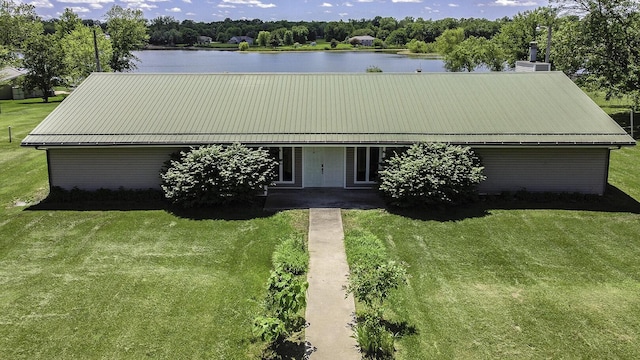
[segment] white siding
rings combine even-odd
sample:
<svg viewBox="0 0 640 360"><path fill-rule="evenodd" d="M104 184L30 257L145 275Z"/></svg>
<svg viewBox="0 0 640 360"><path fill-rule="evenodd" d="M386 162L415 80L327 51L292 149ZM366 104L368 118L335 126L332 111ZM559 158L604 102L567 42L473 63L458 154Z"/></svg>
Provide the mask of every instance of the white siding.
<svg viewBox="0 0 640 360"><path fill-rule="evenodd" d="M126 189L160 189L159 173L165 161L169 159L169 155L179 149L165 148L84 148L80 149L48 149L50 185L68 189L76 187L83 190L116 189L122 187Z"/></svg>
<svg viewBox="0 0 640 360"><path fill-rule="evenodd" d="M524 190L532 192L576 192L590 194L603 194L607 183L609 150L601 148L588 149L582 148L516 148L486 149L474 149L482 158L487 178L479 187L480 193L498 193L504 191L515 191Z"/></svg>

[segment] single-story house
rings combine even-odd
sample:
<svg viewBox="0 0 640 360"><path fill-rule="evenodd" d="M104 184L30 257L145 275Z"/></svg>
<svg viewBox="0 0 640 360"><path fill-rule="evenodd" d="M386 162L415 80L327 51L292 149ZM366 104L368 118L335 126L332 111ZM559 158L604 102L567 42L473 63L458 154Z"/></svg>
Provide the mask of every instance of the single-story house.
<svg viewBox="0 0 640 360"><path fill-rule="evenodd" d="M23 76L27 73L25 70L21 70L13 67L7 67L0 69L0 100L9 100L14 99L14 92L13 88L18 85L18 79Z"/></svg>
<svg viewBox="0 0 640 360"><path fill-rule="evenodd" d="M227 42L230 44L238 44L242 42L246 42L250 45L253 45L254 41L254 39L248 36L234 36Z"/></svg>
<svg viewBox="0 0 640 360"><path fill-rule="evenodd" d="M367 35L368 36L358 36L352 37L348 39L348 42L352 44L357 41L357 43L363 46L373 46L373 41L374 43L375 38Z"/></svg>
<svg viewBox="0 0 640 360"><path fill-rule="evenodd" d="M213 39L211 37L205 36L198 36L197 41L198 44L208 44L212 43Z"/></svg>
<svg viewBox="0 0 640 360"><path fill-rule="evenodd" d="M635 145L635 141L568 78L560 72L510 73L339 73L183 74L94 73L90 76L23 140L22 145L47 151L50 185L70 189L128 188L133 189L160 188L160 168L172 153L192 146L239 143L270 148L280 158L279 177L275 186L282 188L336 187L348 189L374 187L379 163L386 153L416 142L441 142L471 146L482 158L487 179L479 186L482 193L509 191L603 193L607 184L610 150Z"/></svg>

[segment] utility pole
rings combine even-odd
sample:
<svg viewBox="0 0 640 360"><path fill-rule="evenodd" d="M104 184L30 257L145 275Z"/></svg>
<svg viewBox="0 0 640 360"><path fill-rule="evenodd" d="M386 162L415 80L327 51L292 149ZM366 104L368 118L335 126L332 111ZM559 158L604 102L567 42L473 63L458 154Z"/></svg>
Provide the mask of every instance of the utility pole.
<svg viewBox="0 0 640 360"><path fill-rule="evenodd" d="M549 25L547 27L547 43L545 55L545 63L549 63L550 59L550 51L552 35L552 27L553 26Z"/></svg>
<svg viewBox="0 0 640 360"><path fill-rule="evenodd" d="M93 31L94 50L95 56L96 66L97 72L102 72L100 62L98 49L97 40L96 30L94 26Z"/></svg>

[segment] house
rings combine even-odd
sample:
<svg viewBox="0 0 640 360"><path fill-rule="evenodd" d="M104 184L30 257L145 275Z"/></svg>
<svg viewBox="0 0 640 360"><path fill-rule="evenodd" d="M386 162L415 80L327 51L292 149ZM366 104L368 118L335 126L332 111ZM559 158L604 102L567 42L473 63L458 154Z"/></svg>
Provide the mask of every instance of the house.
<svg viewBox="0 0 640 360"><path fill-rule="evenodd" d="M26 71L11 67L6 67L0 70L0 100L9 100L14 99L14 92L13 88L17 87L18 83L18 79L23 76L27 73Z"/></svg>
<svg viewBox="0 0 640 360"><path fill-rule="evenodd" d="M227 42L230 44L238 44L244 41L245 43L246 41L249 45L253 45L254 39L248 36L234 36Z"/></svg>
<svg viewBox="0 0 640 360"><path fill-rule="evenodd" d="M197 44L202 45L204 45L212 43L213 38L206 36L198 36L197 40Z"/></svg>
<svg viewBox="0 0 640 360"><path fill-rule="evenodd" d="M268 147L281 158L277 188L332 187L354 189L375 187L378 165L385 154L416 142L443 142L470 146L482 157L487 178L478 189L483 193L521 190L602 194L607 186L609 155L612 149L635 145L635 141L568 78L561 72L511 73L380 73L324 74L320 73L214 74L171 74L93 73L22 141L22 145L46 151L50 185L70 189L127 188L131 189L160 188L159 171L171 153L193 146L239 142L251 146Z"/></svg>
<svg viewBox="0 0 640 360"><path fill-rule="evenodd" d="M370 36L356 36L348 39L348 42L352 44L355 42L363 46L374 46L373 41L374 43L375 38Z"/></svg>

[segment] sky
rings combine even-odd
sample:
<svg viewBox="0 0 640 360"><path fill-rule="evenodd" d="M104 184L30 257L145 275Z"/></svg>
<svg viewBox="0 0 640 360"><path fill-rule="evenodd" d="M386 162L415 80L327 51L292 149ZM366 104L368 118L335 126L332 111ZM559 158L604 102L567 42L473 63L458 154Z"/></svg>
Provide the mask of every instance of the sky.
<svg viewBox="0 0 640 360"><path fill-rule="evenodd" d="M65 8L70 8L82 18L86 19L103 20L105 12L114 5L142 10L146 19L151 19L161 16L171 16L180 21L188 19L198 22L208 22L219 21L229 18L234 20L247 19L259 19L265 21L283 20L296 21L333 21L353 19L371 19L376 16L393 17L400 20L408 16L415 18L438 19L449 17L456 18L486 18L491 20L548 5L547 0L375 0L19 0L22 2L34 5L38 14L44 19L58 18Z"/></svg>

